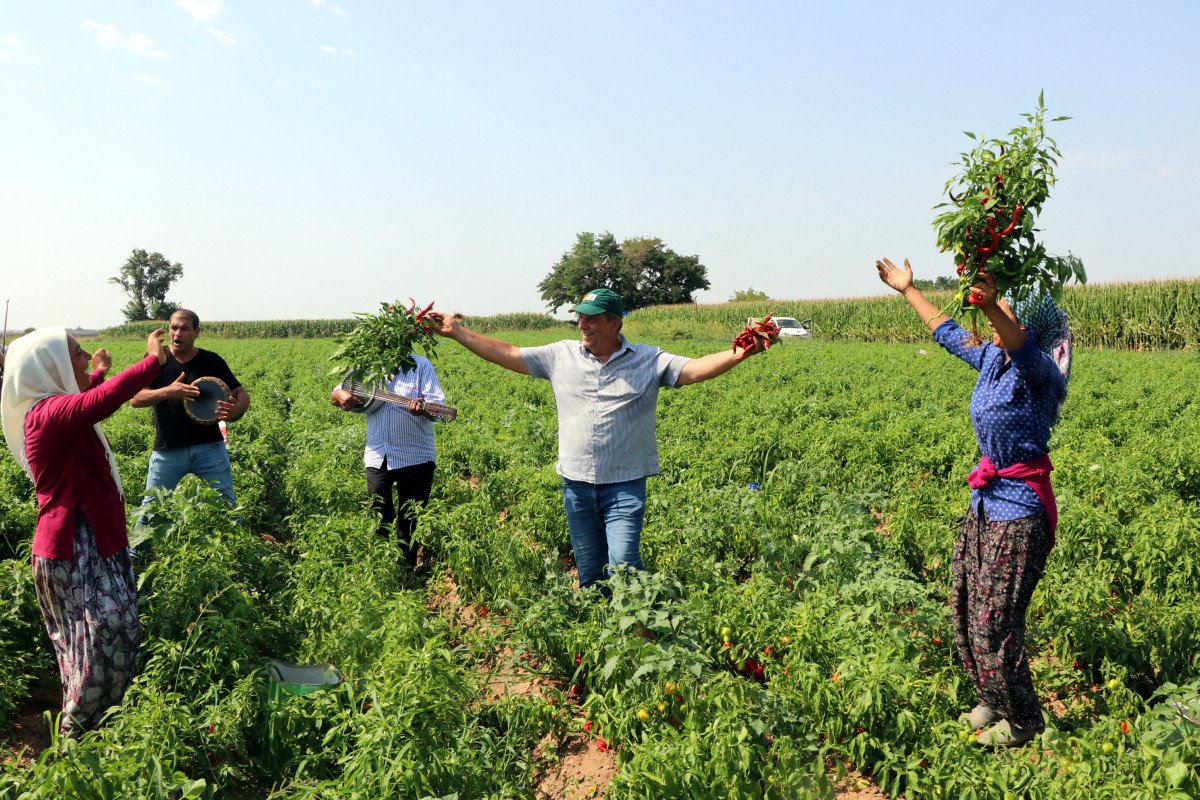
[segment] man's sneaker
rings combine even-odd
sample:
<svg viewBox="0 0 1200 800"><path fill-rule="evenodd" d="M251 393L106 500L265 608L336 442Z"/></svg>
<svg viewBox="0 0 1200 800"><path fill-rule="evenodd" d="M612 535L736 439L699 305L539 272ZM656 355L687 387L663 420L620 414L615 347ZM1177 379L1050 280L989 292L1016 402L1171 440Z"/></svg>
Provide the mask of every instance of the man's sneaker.
<svg viewBox="0 0 1200 800"><path fill-rule="evenodd" d="M958 722L969 727L973 732L990 725L1002 718L999 713L980 703L970 711L959 716Z"/></svg>
<svg viewBox="0 0 1200 800"><path fill-rule="evenodd" d="M976 741L981 745L988 748L1010 748L1022 746L1036 737L1040 731L1033 729L1028 729L1011 726L1007 720L1002 720L991 727L978 734Z"/></svg>

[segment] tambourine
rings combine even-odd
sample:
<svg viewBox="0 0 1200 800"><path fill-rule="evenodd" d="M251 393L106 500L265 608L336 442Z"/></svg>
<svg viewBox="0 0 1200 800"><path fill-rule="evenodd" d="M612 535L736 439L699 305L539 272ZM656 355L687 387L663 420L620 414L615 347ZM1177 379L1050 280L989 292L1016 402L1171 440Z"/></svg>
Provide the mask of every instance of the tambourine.
<svg viewBox="0 0 1200 800"><path fill-rule="evenodd" d="M197 397L184 400L184 410L193 421L200 424L216 424L218 420L218 403L229 399L231 393L228 387L220 378L205 376L192 381L192 385L198 388L200 392Z"/></svg>

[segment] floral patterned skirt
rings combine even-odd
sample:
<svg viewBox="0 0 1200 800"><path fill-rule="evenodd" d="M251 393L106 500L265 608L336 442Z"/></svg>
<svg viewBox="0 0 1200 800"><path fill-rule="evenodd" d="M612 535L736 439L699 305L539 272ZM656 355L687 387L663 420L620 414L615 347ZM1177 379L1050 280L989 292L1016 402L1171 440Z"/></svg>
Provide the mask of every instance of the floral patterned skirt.
<svg viewBox="0 0 1200 800"><path fill-rule="evenodd" d="M1035 691L1025 650L1025 616L1034 591L1042 576L1052 543L1046 513L1018 519L993 522L971 510L964 521L953 551L951 600L956 647L960 660L976 686L980 703L1001 714L1009 723L1025 729L1042 730L1044 726L1040 701Z"/></svg>
<svg viewBox="0 0 1200 800"><path fill-rule="evenodd" d="M138 615L137 592L128 549L124 549L107 558L100 558L92 530L83 515L78 514L71 560L56 560L33 556L32 565L36 593L50 639L54 647L62 682L63 705L60 730L63 735L76 737L97 726L108 708L120 703L136 671L143 633Z"/></svg>

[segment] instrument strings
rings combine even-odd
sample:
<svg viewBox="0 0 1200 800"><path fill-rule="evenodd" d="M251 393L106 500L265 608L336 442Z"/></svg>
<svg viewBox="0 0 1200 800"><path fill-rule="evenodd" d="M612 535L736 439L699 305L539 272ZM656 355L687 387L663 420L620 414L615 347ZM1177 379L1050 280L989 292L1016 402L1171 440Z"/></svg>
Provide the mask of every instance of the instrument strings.
<svg viewBox="0 0 1200 800"><path fill-rule="evenodd" d="M415 398L411 398L382 389L375 389L372 396L378 399L390 402L406 404ZM362 399L368 395L369 390L360 383L354 382L348 387L352 394ZM444 410L448 413L452 407L432 401L425 401L424 404L426 409L432 412Z"/></svg>

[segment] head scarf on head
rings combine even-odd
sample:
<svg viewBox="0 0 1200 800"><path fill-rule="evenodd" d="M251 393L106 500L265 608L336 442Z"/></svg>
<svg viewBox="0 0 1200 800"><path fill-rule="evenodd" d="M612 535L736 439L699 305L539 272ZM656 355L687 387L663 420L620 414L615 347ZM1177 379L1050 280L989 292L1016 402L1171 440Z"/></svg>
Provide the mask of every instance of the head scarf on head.
<svg viewBox="0 0 1200 800"><path fill-rule="evenodd" d="M1063 378L1063 394L1056 413L1057 418L1066 399L1066 388L1070 377L1072 358L1072 346L1066 313L1059 308L1050 295L1044 292L1039 292L1012 304L1014 314L1027 331L1032 331L1035 335L1039 349L1053 359Z"/></svg>
<svg viewBox="0 0 1200 800"><path fill-rule="evenodd" d="M1039 292L1012 304L1013 310L1017 318L1026 329L1035 333L1039 349L1053 358L1065 380L1069 380L1071 364L1071 349L1070 334L1066 313L1059 308L1048 293Z"/></svg>
<svg viewBox="0 0 1200 800"><path fill-rule="evenodd" d="M64 327L38 329L15 340L6 354L4 382L0 395L0 416L7 445L21 467L33 479L25 449L25 423L27 414L37 402L49 396L79 393ZM118 470L106 437L97 424L94 429L104 448L111 473L119 492L122 488Z"/></svg>

